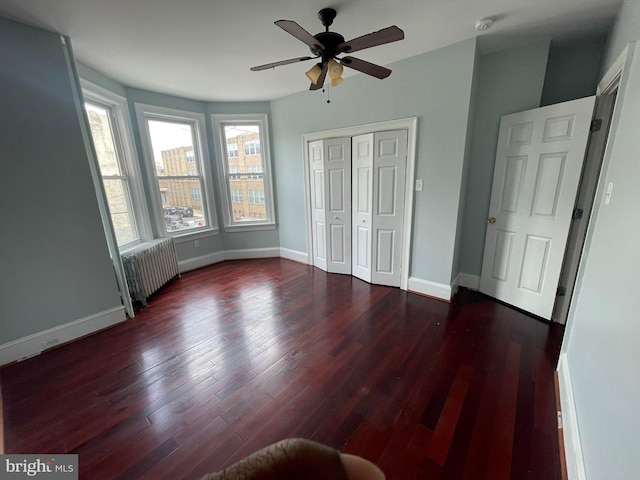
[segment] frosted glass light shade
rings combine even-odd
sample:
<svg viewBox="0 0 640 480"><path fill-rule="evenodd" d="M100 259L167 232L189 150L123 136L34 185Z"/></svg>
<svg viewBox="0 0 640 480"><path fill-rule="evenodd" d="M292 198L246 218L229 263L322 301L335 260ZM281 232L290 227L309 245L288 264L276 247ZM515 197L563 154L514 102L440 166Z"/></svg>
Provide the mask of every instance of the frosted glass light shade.
<svg viewBox="0 0 640 480"><path fill-rule="evenodd" d="M312 83L316 84L322 72L321 64L315 64L311 69L306 72L306 75Z"/></svg>
<svg viewBox="0 0 640 480"><path fill-rule="evenodd" d="M328 74L331 79L338 78L340 77L344 69L343 65L332 58L328 63Z"/></svg>

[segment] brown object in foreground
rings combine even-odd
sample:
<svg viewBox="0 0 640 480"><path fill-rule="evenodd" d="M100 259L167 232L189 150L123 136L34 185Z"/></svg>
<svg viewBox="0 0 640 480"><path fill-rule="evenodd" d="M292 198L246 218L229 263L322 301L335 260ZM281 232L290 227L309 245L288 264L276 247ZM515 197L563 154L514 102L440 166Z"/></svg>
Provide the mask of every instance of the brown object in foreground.
<svg viewBox="0 0 640 480"><path fill-rule="evenodd" d="M263 448L239 461L222 471L206 475L200 480L296 480L300 479L309 480L385 480L384 474L375 465L360 457L341 453L334 449L325 445L305 439L293 438L280 441Z"/></svg>
<svg viewBox="0 0 640 480"><path fill-rule="evenodd" d="M322 444L304 439L295 438L283 440L268 446L254 453L232 465L223 471L206 475L200 480L285 480L289 479L322 480L348 480L340 458L340 453L336 450Z"/></svg>
<svg viewBox="0 0 640 480"><path fill-rule="evenodd" d="M562 326L544 323L474 292L462 289L451 304L383 286L370 285L352 277L325 273L312 267L280 259L226 262L185 274L150 298L150 304L131 321L1 370L6 453L78 453L80 479L197 479L209 472L221 470L266 445L290 437L305 437L372 461L382 469L389 480L431 479L436 480L560 480L560 473L553 377L563 332Z"/></svg>

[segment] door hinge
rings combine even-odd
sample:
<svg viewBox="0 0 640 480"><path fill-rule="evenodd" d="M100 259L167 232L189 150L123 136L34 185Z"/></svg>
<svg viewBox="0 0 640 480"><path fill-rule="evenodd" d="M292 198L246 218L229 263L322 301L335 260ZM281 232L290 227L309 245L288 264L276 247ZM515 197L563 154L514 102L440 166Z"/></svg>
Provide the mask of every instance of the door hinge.
<svg viewBox="0 0 640 480"><path fill-rule="evenodd" d="M566 287L564 286L559 286L557 289L556 296L565 296L566 294Z"/></svg>
<svg viewBox="0 0 640 480"><path fill-rule="evenodd" d="M559 430L563 429L563 418L562 413L561 411L557 411L557 422L558 428Z"/></svg>
<svg viewBox="0 0 640 480"><path fill-rule="evenodd" d="M573 210L572 219L582 219L583 217L583 209L577 208Z"/></svg>
<svg viewBox="0 0 640 480"><path fill-rule="evenodd" d="M602 119L593 119L591 123L590 130L592 132L596 131L600 131L602 124Z"/></svg>

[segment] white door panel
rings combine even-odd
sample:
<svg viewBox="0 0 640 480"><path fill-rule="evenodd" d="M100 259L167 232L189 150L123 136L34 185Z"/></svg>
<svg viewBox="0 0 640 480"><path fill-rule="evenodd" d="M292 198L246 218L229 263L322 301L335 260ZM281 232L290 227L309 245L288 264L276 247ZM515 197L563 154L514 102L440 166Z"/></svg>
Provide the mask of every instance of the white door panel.
<svg viewBox="0 0 640 480"><path fill-rule="evenodd" d="M392 275L394 271L394 251L396 244L394 240L395 232L392 230L386 230L378 229L376 243L377 248L376 255L376 274L383 274Z"/></svg>
<svg viewBox="0 0 640 480"><path fill-rule="evenodd" d="M372 220L372 241L373 261L371 277L371 283L400 287L401 278L401 266L404 220L405 182L407 154L407 131L402 129L397 131L378 132L374 134L374 151L373 198L374 212Z"/></svg>
<svg viewBox="0 0 640 480"><path fill-rule="evenodd" d="M311 202L313 246L313 264L325 271L327 267L326 246L326 235L325 230L326 224L324 174L324 164L323 143L319 141L309 143L309 157L311 178L310 184L311 190Z"/></svg>
<svg viewBox="0 0 640 480"><path fill-rule="evenodd" d="M337 273L351 273L351 158L350 139L339 138L312 142L308 144L311 178L310 185L311 189L313 236L313 253L314 265L326 271Z"/></svg>
<svg viewBox="0 0 640 480"><path fill-rule="evenodd" d="M353 211L352 215L354 243L352 274L365 281L371 282L371 265L372 249L371 229L373 214L372 208L373 196L373 134L366 134L352 138L352 170L353 180L352 185Z"/></svg>
<svg viewBox="0 0 640 480"><path fill-rule="evenodd" d="M491 223L487 226L480 290L499 299L547 319L551 317L577 190L581 174L595 98L592 97L505 116L501 119L489 215Z"/></svg>

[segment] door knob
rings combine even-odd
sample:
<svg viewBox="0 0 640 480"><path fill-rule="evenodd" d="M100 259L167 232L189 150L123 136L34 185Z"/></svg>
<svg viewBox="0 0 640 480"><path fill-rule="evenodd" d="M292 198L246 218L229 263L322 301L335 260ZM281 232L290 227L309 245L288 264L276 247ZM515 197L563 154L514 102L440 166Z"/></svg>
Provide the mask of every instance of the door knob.
<svg viewBox="0 0 640 480"><path fill-rule="evenodd" d="M492 217L487 220L487 223L492 224L496 223L496 218L494 217Z"/></svg>
<svg viewBox="0 0 640 480"><path fill-rule="evenodd" d="M334 216L335 221L336 220L340 220L340 219L338 216Z"/></svg>

